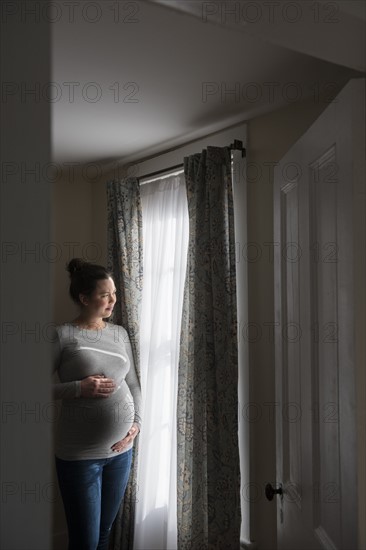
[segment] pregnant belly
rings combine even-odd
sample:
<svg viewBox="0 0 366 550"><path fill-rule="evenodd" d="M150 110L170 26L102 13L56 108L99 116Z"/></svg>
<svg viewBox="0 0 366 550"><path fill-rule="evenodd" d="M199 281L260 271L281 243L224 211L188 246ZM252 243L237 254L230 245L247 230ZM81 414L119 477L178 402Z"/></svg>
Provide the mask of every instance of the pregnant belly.
<svg viewBox="0 0 366 550"><path fill-rule="evenodd" d="M58 433L59 444L64 448L79 453L100 452L104 454L108 452L113 444L125 437L132 426L134 418L134 409L130 397L117 395L121 392L117 392L109 398L89 399L77 399L63 404Z"/></svg>

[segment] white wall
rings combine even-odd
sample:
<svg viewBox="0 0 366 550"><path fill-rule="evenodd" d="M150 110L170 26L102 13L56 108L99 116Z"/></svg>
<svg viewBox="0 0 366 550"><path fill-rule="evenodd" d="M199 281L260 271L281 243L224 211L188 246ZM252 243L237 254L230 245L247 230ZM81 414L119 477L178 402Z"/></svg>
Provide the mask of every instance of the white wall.
<svg viewBox="0 0 366 550"><path fill-rule="evenodd" d="M90 182L82 178L78 173L70 177L64 176L55 183L54 188L52 226L54 243L58 252L57 258L54 263L55 275L55 285L56 291L54 297L55 322L60 323L70 320L76 313L76 309L68 295L69 277L66 267L67 263L74 257L80 257L87 260L99 262L101 251L95 248L92 236L92 188Z"/></svg>
<svg viewBox="0 0 366 550"><path fill-rule="evenodd" d="M52 502L53 498L51 470L51 424L49 420L50 391L49 376L50 355L45 329L51 320L52 266L45 255L50 241L50 207L51 185L44 176L43 169L50 161L50 105L36 94L25 94L29 90L50 81L49 62L50 43L48 25L45 21L22 23L20 17L6 18L2 10L1 23L1 78L4 94L1 100L1 233L2 251L1 274L1 413L1 515L0 546L2 550L48 550L50 546ZM33 1L28 1L27 7L32 8ZM5 95L5 90L12 90L10 95Z"/></svg>

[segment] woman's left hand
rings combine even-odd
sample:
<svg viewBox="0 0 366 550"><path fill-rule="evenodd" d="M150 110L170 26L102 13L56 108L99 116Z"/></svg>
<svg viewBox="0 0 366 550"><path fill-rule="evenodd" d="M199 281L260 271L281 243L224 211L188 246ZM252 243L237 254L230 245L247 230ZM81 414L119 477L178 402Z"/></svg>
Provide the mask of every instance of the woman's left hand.
<svg viewBox="0 0 366 550"><path fill-rule="evenodd" d="M139 431L139 427L137 423L133 423L132 427L130 429L125 438L120 441L116 443L111 447L112 451L119 452L123 451L135 438L138 434L140 430Z"/></svg>

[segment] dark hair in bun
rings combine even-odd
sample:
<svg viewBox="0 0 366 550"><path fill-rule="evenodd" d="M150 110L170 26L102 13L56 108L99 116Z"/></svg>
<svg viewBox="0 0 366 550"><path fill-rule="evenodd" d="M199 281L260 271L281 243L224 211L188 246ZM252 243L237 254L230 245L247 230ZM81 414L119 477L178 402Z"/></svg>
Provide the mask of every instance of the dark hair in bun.
<svg viewBox="0 0 366 550"><path fill-rule="evenodd" d="M66 268L70 275L71 283L70 282L69 292L70 296L74 302L80 305L79 294L82 294L87 296L91 295L96 288L98 280L107 279L112 276L110 272L107 269L100 265L90 263L78 258L74 258L67 264Z"/></svg>

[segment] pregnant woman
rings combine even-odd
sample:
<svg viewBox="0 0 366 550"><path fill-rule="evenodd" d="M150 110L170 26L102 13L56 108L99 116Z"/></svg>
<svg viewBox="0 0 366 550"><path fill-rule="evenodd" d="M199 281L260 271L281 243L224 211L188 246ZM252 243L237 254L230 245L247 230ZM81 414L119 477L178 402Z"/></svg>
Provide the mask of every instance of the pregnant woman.
<svg viewBox="0 0 366 550"><path fill-rule="evenodd" d="M126 329L106 321L112 314L116 299L116 289L110 273L103 267L76 258L70 261L67 268L71 277L70 296L79 307L79 315L72 321L56 327L54 361L54 369L58 374L60 382L54 385L54 398L63 400L56 435L56 469L68 526L69 538L69 550L107 550L111 528L123 498L130 471L133 442L139 431L141 420L139 414L141 403L140 385L135 370L131 346Z"/></svg>

